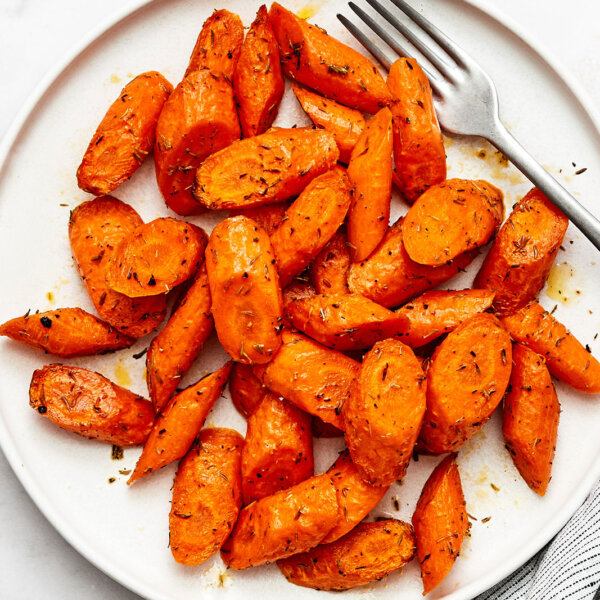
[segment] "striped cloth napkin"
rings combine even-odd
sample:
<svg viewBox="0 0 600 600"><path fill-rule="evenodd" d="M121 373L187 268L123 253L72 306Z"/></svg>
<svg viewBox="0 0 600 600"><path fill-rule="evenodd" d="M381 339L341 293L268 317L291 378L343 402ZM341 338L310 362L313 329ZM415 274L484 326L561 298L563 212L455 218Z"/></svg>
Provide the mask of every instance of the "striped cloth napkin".
<svg viewBox="0 0 600 600"><path fill-rule="evenodd" d="M475 599L478 600L600 600L600 481L588 498L558 535L541 551L518 570L501 582Z"/></svg>

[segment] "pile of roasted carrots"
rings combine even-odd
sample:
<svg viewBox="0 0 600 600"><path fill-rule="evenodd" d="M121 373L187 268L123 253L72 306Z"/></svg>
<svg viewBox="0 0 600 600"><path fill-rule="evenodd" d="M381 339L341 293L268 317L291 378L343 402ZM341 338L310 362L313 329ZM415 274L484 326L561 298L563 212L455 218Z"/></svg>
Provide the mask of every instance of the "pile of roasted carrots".
<svg viewBox="0 0 600 600"><path fill-rule="evenodd" d="M418 555L426 594L450 572L469 526L455 452L484 425L503 399L503 433L514 462L528 485L542 496L550 480L560 410L551 375L586 393L600 393L600 364L537 300L564 236L569 221L535 188L517 203L504 225L503 193L486 181L446 179L446 157L429 84L415 59L398 59L385 81L371 61L274 2L269 12L262 5L246 36L239 16L219 9L205 21L182 81L174 88L157 72L143 73L127 84L99 124L76 174L80 188L98 197L79 205L69 216L69 238L75 263L100 318L74 307L26 315L0 325L0 334L63 358L115 351L156 330L166 317L167 295L175 288L186 290L163 329L151 341L147 354L148 401L85 369L52 363L33 373L30 406L61 427L84 436L117 445L145 445L129 484L180 458L169 521L171 552L178 563L195 566L219 551L226 565L236 570L275 561L289 582L318 589L343 590L380 579ZM180 215L196 215L215 208L232 211L209 235L192 223L166 216L144 224L134 208L108 195L131 176L153 150L158 186L168 207ZM362 522L394 482L403 479L413 453L447 454L427 480L410 525L394 519ZM213 330L232 360L185 390L177 388ZM228 428L201 428L228 381L234 406L248 419L246 437ZM271 128L284 92L284 75L294 80L293 92L316 126L312 128ZM313 436L344 436L347 448L326 473L314 475ZM492 245L471 290L429 291L465 269L487 243ZM411 207L402 219L389 225L392 184Z"/></svg>

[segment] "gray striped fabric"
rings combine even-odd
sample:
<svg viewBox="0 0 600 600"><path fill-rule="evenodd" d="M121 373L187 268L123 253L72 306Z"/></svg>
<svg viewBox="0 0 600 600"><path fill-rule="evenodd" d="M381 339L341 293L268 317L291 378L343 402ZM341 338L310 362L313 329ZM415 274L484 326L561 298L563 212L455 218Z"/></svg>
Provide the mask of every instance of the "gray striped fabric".
<svg viewBox="0 0 600 600"><path fill-rule="evenodd" d="M600 482L568 523L553 541L522 567L510 576L480 596L475 600L600 600Z"/></svg>

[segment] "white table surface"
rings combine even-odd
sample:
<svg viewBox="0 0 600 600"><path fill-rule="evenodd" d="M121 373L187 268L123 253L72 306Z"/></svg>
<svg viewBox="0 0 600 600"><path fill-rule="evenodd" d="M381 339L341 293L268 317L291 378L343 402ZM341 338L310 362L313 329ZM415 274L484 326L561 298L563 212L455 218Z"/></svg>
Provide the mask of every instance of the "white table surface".
<svg viewBox="0 0 600 600"><path fill-rule="evenodd" d="M140 598L99 571L67 544L48 522L29 498L0 450L0 532L0 571L2 578L0 597L4 600L78 600L84 596L87 600L134 600ZM0 138L4 135L20 107L46 72L86 33L121 7L124 0L0 0ZM481 0L498 6L566 65L600 108L600 4L595 0L543 0L504 0L497 2ZM215 7L226 6L227 2L215 0Z"/></svg>

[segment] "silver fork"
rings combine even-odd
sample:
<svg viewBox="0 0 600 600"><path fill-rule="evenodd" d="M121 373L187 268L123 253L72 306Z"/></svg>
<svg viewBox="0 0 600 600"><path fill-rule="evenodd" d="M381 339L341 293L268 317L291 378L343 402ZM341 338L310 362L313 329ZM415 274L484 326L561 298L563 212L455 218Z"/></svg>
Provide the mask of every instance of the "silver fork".
<svg viewBox="0 0 600 600"><path fill-rule="evenodd" d="M397 18L377 0L366 0L368 4L409 41L435 68L436 72L424 69L433 90L436 110L441 127L450 133L480 136L488 140L500 151L575 224L600 251L600 221L589 212L536 161L507 130L499 119L497 91L492 80L476 61L440 30L403 0L391 0L421 31L419 36ZM360 19L382 39L400 56L412 56L396 35L392 35L370 16L353 2L349 2L349 6ZM337 14L338 19L388 70L397 57L373 43L366 34L343 15ZM429 42L423 32L433 39L444 52L443 57Z"/></svg>

